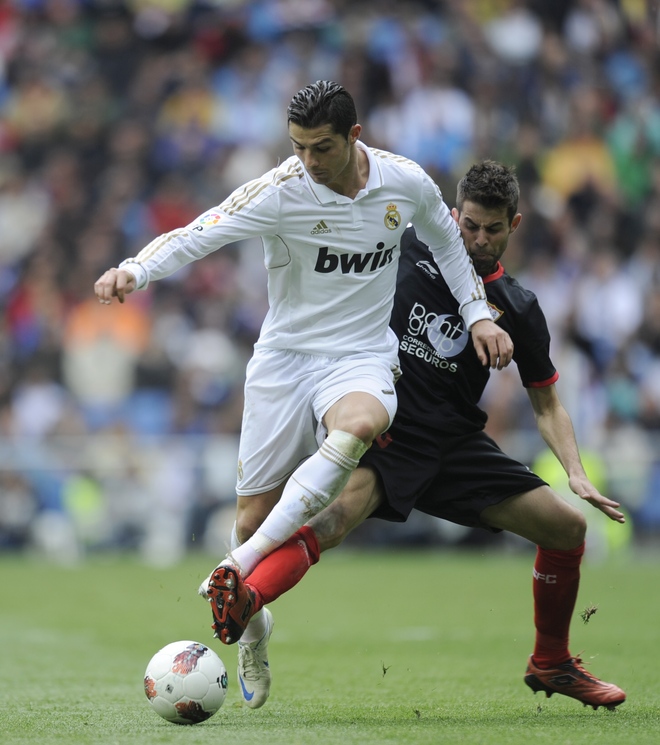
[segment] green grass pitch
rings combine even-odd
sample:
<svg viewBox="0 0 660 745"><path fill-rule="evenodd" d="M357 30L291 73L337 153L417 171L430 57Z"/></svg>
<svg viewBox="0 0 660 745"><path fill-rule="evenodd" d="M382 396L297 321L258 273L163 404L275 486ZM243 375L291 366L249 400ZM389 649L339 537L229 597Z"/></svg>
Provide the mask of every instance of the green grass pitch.
<svg viewBox="0 0 660 745"><path fill-rule="evenodd" d="M427 743L588 745L657 744L660 740L660 561L628 557L583 565L582 586L572 628L572 652L581 654L596 675L616 682L628 692L628 701L615 712L595 711L565 697L534 695L521 681L532 644L531 551L513 555L483 549L468 553L446 551L366 552L344 549L326 554L297 588L271 605L276 623L269 652L274 682L269 703L257 712L241 707L235 673L236 647L223 647L211 637L209 608L196 596L196 588L214 563L213 557L194 554L174 568L154 570L129 557L93 557L79 567L65 568L23 557L0 557L0 741L5 745L24 743L71 745L209 744L246 745L422 744ZM142 679L149 657L167 642L188 638L212 645L226 663L231 681L224 707L207 722L189 727L170 724L156 715L144 696ZM591 604L599 608L586 625L580 618L580 611Z"/></svg>

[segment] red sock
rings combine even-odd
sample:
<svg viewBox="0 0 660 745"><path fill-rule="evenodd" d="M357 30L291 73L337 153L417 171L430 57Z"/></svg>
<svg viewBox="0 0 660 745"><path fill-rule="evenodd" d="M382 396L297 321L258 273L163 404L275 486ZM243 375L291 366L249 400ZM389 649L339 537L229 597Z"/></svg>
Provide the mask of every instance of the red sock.
<svg viewBox="0 0 660 745"><path fill-rule="evenodd" d="M568 648L570 623L575 606L578 592L580 575L580 566L585 547L584 544L570 551L546 550L538 546L533 575L534 619L536 633L533 660L541 668L555 667L569 660L571 655Z"/></svg>
<svg viewBox="0 0 660 745"><path fill-rule="evenodd" d="M246 583L255 593L255 612L265 605L276 599L282 594L297 584L303 577L311 566L317 563L320 557L320 548L313 529L308 526L303 526L284 543L260 562L248 577Z"/></svg>

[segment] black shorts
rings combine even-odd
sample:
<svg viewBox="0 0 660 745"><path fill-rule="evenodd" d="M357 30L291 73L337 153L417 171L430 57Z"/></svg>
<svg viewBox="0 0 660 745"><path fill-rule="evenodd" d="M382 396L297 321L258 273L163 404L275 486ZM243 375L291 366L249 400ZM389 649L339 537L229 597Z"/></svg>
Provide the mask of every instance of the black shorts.
<svg viewBox="0 0 660 745"><path fill-rule="evenodd" d="M480 515L486 507L500 503L508 497L527 492L547 484L522 464L506 455L488 435L481 431L459 436L442 436L414 423L396 420L392 428L375 443L360 461L360 465L372 467L380 476L384 486L385 502L374 511L371 516L395 522L404 522L413 509L465 526L483 528L492 532L498 531L481 522Z"/></svg>

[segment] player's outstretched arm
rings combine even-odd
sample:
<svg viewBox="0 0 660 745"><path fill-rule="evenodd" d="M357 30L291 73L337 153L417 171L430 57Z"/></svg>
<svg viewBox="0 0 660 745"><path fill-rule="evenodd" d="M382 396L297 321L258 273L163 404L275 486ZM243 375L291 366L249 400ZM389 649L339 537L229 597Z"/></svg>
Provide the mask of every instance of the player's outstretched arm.
<svg viewBox="0 0 660 745"><path fill-rule="evenodd" d="M500 370L509 365L512 359L513 351L513 343L508 333L499 327L492 321L485 319L475 322L470 329L475 350L479 359L483 365Z"/></svg>
<svg viewBox="0 0 660 745"><path fill-rule="evenodd" d="M136 290L136 280L133 274L124 269L112 268L104 273L96 282L94 286L95 295L102 304L110 304L113 298L117 298L120 303L125 302L125 296Z"/></svg>
<svg viewBox="0 0 660 745"><path fill-rule="evenodd" d="M541 388L528 388L527 390L534 412L539 431L543 438L555 455L568 475L570 488L578 496L600 510L612 520L621 523L625 523L625 516L619 510L620 504L603 496L589 480L584 470L570 417L562 405L554 384Z"/></svg>

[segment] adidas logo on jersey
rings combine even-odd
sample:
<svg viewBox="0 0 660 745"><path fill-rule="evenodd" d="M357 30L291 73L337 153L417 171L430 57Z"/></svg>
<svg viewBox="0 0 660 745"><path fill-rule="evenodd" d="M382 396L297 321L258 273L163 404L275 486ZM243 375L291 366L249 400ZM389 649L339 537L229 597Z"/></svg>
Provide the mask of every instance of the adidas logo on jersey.
<svg viewBox="0 0 660 745"><path fill-rule="evenodd" d="M311 231L311 235L327 234L332 232L326 225L325 221L321 220Z"/></svg>

